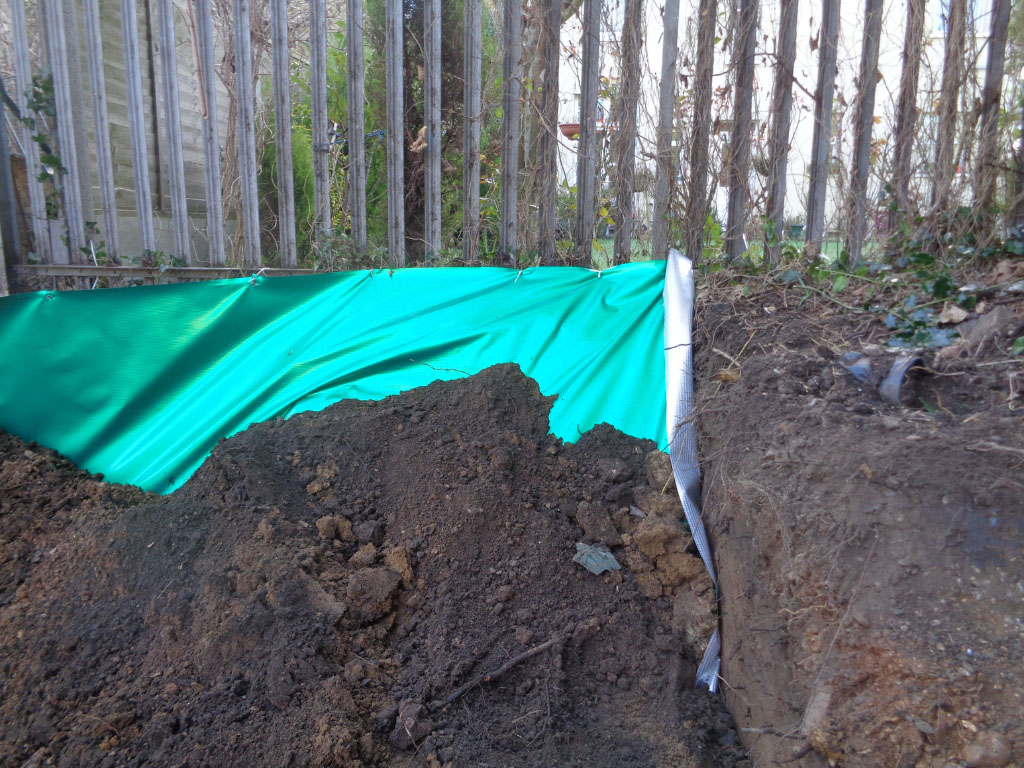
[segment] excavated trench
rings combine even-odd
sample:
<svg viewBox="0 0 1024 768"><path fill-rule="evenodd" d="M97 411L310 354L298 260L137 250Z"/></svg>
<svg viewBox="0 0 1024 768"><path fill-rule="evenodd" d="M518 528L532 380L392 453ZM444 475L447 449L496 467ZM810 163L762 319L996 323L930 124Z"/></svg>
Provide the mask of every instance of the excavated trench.
<svg viewBox="0 0 1024 768"><path fill-rule="evenodd" d="M695 338L704 518L715 546L723 639L722 691L757 764L936 767L1019 765L1024 757L1022 591L1024 583L1024 452L1018 367L1006 364L1010 342L1024 331L1024 317L997 309L998 316L962 328L963 342L926 356L905 385L900 407L886 404L875 387L854 377L837 362L846 352L861 352L879 370L887 370L893 358L882 324L836 313L833 306L806 306L806 299L775 286L754 297L699 304Z"/></svg>

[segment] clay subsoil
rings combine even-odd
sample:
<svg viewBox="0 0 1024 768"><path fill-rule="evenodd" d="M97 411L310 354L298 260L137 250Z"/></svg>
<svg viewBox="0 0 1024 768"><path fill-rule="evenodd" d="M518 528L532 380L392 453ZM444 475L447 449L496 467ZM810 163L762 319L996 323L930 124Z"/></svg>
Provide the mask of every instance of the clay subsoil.
<svg viewBox="0 0 1024 768"><path fill-rule="evenodd" d="M853 313L806 291L766 285L747 298L742 288L701 300L696 323L700 437L704 472L704 514L712 534L721 582L721 608L724 643L722 689L757 765L939 767L1024 765L1024 417L1024 371L1010 344L1024 333L1024 316L1013 311L1020 304L991 305L957 327L964 339L950 348L927 352L911 373L898 406L885 403L873 383L897 354L886 345L889 331L876 318ZM877 378L861 383L837 362L852 350L870 359Z"/></svg>
<svg viewBox="0 0 1024 768"><path fill-rule="evenodd" d="M431 385L378 403L344 401L320 413L260 424L222 443L185 486L166 498L102 482L41 447L0 434L0 765L7 766L627 766L729 766L750 764L722 698L694 688L695 666L716 622L714 591L685 531L666 456L654 446L600 426L569 446L548 435L549 400L515 366L498 366L469 379ZM623 568L596 576L572 560L578 542L607 546ZM1004 490L992 484L987 511L1004 503ZM978 644L975 665L989 647Z"/></svg>

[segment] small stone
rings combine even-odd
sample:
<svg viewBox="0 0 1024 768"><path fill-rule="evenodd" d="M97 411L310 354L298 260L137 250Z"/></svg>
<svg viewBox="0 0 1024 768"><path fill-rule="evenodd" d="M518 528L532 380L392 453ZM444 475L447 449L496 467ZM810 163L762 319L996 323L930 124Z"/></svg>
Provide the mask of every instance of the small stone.
<svg viewBox="0 0 1024 768"><path fill-rule="evenodd" d="M328 541L334 539L337 534L337 528L338 518L335 516L321 516L316 522L316 528L321 538Z"/></svg>
<svg viewBox="0 0 1024 768"><path fill-rule="evenodd" d="M338 467L332 463L326 463L317 466L315 472L315 478L307 484L307 493L314 496L326 493L331 487L338 474Z"/></svg>
<svg viewBox="0 0 1024 768"><path fill-rule="evenodd" d="M354 525L353 530L356 540L360 543L371 543L379 547L383 542L385 531L385 526L383 522L375 520L373 521L365 521Z"/></svg>
<svg viewBox="0 0 1024 768"><path fill-rule="evenodd" d="M675 491L674 478L670 457L664 452L656 450L648 453L644 460L648 482L652 489L658 493L671 493Z"/></svg>
<svg viewBox="0 0 1024 768"><path fill-rule="evenodd" d="M515 638L518 644L526 646L530 644L533 640L535 636L534 632L529 629L530 628L520 626L515 629Z"/></svg>
<svg viewBox="0 0 1024 768"><path fill-rule="evenodd" d="M676 586L695 579L705 572L705 567L700 558L684 553L670 553L657 558L657 576L664 586Z"/></svg>
<svg viewBox="0 0 1024 768"><path fill-rule="evenodd" d="M633 471L620 459L612 458L598 459L597 466L597 472L599 477L606 482L611 483L620 483L630 479L633 475Z"/></svg>
<svg viewBox="0 0 1024 768"><path fill-rule="evenodd" d="M336 517L337 537L341 540L347 542L352 542L357 541L353 531L352 523L347 519L340 517Z"/></svg>
<svg viewBox="0 0 1024 768"><path fill-rule="evenodd" d="M1014 315L1011 310L1003 306L999 306L984 315L967 334L967 343L974 351L978 351L988 340L999 334L1001 330L1013 320Z"/></svg>
<svg viewBox="0 0 1024 768"><path fill-rule="evenodd" d="M646 518L641 521L633 535L637 545L644 554L653 559L671 552L681 552L685 549L686 539L684 529L678 523L650 518Z"/></svg>
<svg viewBox="0 0 1024 768"><path fill-rule="evenodd" d="M961 753L962 757L970 768L1000 768L1009 762L1011 755L1011 746L1005 736L993 731L981 731L973 741L965 744Z"/></svg>
<svg viewBox="0 0 1024 768"><path fill-rule="evenodd" d="M698 580L678 589L673 601L670 625L674 633L681 637L690 652L700 654L717 624L714 601L714 592L710 585L710 577L705 574ZM707 587L698 593L693 587Z"/></svg>
<svg viewBox="0 0 1024 768"><path fill-rule="evenodd" d="M505 602L509 601L514 596L515 592L514 588L509 585L504 585L498 588L497 593L498 600Z"/></svg>
<svg viewBox="0 0 1024 768"><path fill-rule="evenodd" d="M958 324L964 321L970 315L967 311L961 307L950 302L945 302L942 309L937 318L939 323Z"/></svg>
<svg viewBox="0 0 1024 768"><path fill-rule="evenodd" d="M414 575L411 556L407 547L402 546L391 549L387 552L384 558L386 564L400 575L403 585L408 589L412 589L414 582Z"/></svg>
<svg viewBox="0 0 1024 768"><path fill-rule="evenodd" d="M255 534L255 538L260 541L267 543L269 543L273 540L274 530L273 525L269 518L264 517L259 522Z"/></svg>
<svg viewBox="0 0 1024 768"><path fill-rule="evenodd" d="M372 759L374 750L374 743L372 734L366 731L360 738L358 744L358 750L360 755L364 761L369 761Z"/></svg>
<svg viewBox="0 0 1024 768"><path fill-rule="evenodd" d="M663 588L661 583L654 572L649 572L645 573L640 573L636 575L636 581L642 593L647 597L651 599L656 599L662 596Z"/></svg>
<svg viewBox="0 0 1024 768"><path fill-rule="evenodd" d="M619 535L606 510L600 506L584 501L577 505L576 515L578 524L582 527L587 538L609 545L617 545L620 540Z"/></svg>
<svg viewBox="0 0 1024 768"><path fill-rule="evenodd" d="M342 671L345 681L351 685L358 685L366 677L365 672L365 667L364 663L361 659L355 658L345 664Z"/></svg>
<svg viewBox="0 0 1024 768"><path fill-rule="evenodd" d="M374 718L374 727L379 732L385 733L391 730L396 719L398 711L398 705L391 705L377 714Z"/></svg>
<svg viewBox="0 0 1024 768"><path fill-rule="evenodd" d="M408 699L400 703L394 728L390 738L390 743L398 749L409 749L432 732L434 727L426 709L422 704Z"/></svg>
<svg viewBox="0 0 1024 768"><path fill-rule="evenodd" d="M935 357L935 366L946 364L963 359L969 354L968 350L968 346L965 340L962 339L957 342L942 348L937 351Z"/></svg>
<svg viewBox="0 0 1024 768"><path fill-rule="evenodd" d="M347 674L344 680L341 676L335 675L324 681L323 688L330 702L332 707L345 713L354 712L357 707L350 691L349 685L346 684Z"/></svg>
<svg viewBox="0 0 1024 768"><path fill-rule="evenodd" d="M625 561L630 570L637 574L645 573L649 573L654 570L654 566L651 560L640 552L635 550L628 550L625 556Z"/></svg>
<svg viewBox="0 0 1024 768"><path fill-rule="evenodd" d="M935 729L928 723L920 718L915 717L911 719L911 723L917 728L917 730L926 735L932 735L935 733ZM939 650L942 650L941 643Z"/></svg>
<svg viewBox="0 0 1024 768"><path fill-rule="evenodd" d="M501 473L510 472L513 467L513 458L510 452L502 448L494 448L489 455L491 468L496 471Z"/></svg>
<svg viewBox="0 0 1024 768"><path fill-rule="evenodd" d="M588 640L596 634L600 628L600 621L596 618L592 618L585 621L579 622L575 627L572 634L572 642L575 647L580 647Z"/></svg>
<svg viewBox="0 0 1024 768"><path fill-rule="evenodd" d="M347 605L326 591L320 583L314 580L310 580L306 583L308 595L308 603L313 610L324 615L332 625L337 623L347 612Z"/></svg>
<svg viewBox="0 0 1024 768"><path fill-rule="evenodd" d="M358 568L367 567L373 565L377 555L377 550L373 543L367 543L358 550L349 560L349 564Z"/></svg>
<svg viewBox="0 0 1024 768"><path fill-rule="evenodd" d="M391 610L393 598L398 589L401 579L400 574L390 568L377 567L379 568L365 568L355 572L350 579L347 588L347 594L365 623L374 621L384 616Z"/></svg>

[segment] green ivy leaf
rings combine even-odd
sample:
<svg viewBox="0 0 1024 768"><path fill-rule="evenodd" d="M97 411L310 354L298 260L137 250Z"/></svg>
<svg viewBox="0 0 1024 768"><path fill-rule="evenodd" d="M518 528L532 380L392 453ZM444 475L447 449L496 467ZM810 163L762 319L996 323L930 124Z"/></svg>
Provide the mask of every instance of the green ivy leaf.
<svg viewBox="0 0 1024 768"><path fill-rule="evenodd" d="M57 172L65 174L66 170L62 165L60 159L55 155L47 153L40 153L40 162L53 168Z"/></svg>
<svg viewBox="0 0 1024 768"><path fill-rule="evenodd" d="M848 286L848 277L844 274L840 274L835 276L832 287L833 292L841 292Z"/></svg>
<svg viewBox="0 0 1024 768"><path fill-rule="evenodd" d="M950 296L955 286L953 282L947 274L940 274L932 280L925 282L925 287L931 295L938 299L943 299Z"/></svg>
<svg viewBox="0 0 1024 768"><path fill-rule="evenodd" d="M969 311L974 309L977 303L977 296L970 294L959 294L956 300L956 302L960 307Z"/></svg>
<svg viewBox="0 0 1024 768"><path fill-rule="evenodd" d="M780 273L776 278L778 282L785 284L791 283L796 281L799 279L800 275L798 271L794 269L788 269Z"/></svg>

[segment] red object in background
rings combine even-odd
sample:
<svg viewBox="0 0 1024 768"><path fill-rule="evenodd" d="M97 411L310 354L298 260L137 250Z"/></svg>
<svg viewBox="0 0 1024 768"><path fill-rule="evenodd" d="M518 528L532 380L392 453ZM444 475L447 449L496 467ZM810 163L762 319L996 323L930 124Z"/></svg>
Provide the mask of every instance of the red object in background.
<svg viewBox="0 0 1024 768"><path fill-rule="evenodd" d="M569 139L575 139L579 136L580 123L563 123L559 125L562 135Z"/></svg>

